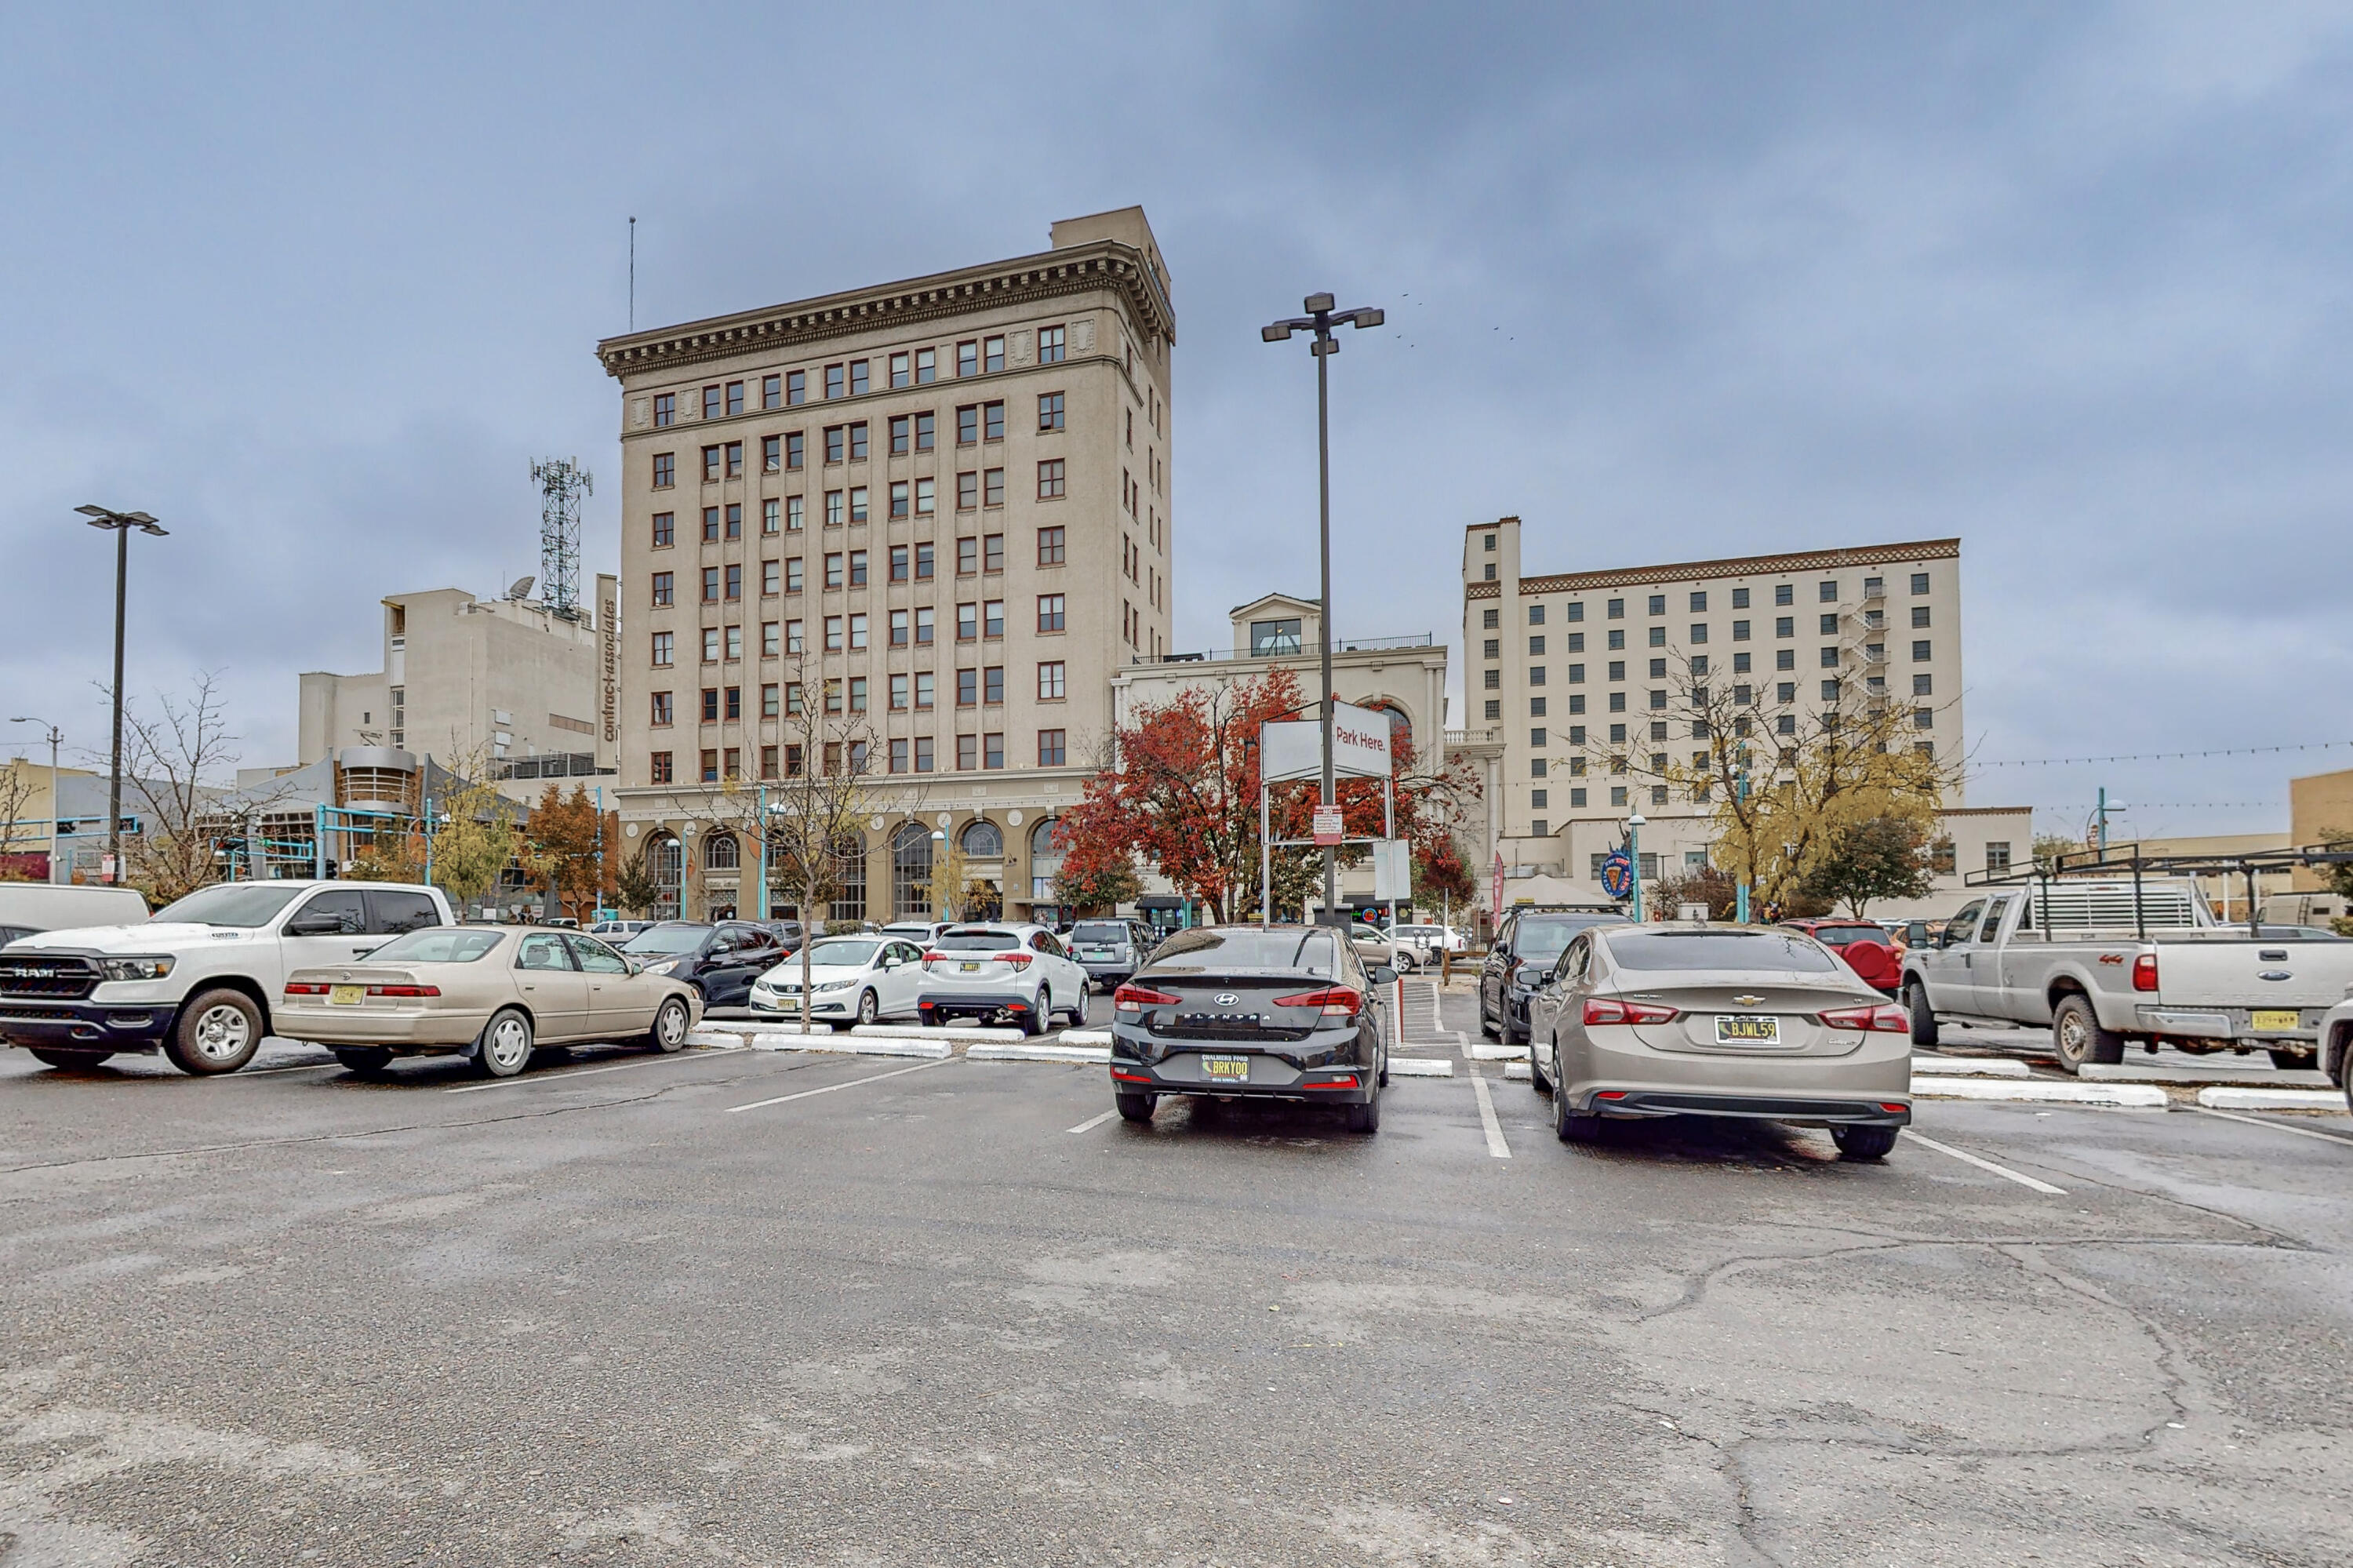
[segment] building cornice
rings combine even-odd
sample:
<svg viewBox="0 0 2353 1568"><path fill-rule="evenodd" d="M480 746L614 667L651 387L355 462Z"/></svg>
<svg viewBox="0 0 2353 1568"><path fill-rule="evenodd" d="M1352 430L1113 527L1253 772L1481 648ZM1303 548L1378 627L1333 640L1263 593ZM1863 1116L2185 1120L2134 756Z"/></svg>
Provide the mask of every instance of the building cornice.
<svg viewBox="0 0 2353 1568"><path fill-rule="evenodd" d="M1961 542L1957 537L1790 554L1736 557L1584 573L1519 577L1518 594L1525 596L1661 583L1813 571L1958 557ZM1480 583L1466 586L1466 598L1498 597L1498 585Z"/></svg>
<svg viewBox="0 0 2353 1568"><path fill-rule="evenodd" d="M1106 288L1119 291L1145 332L1175 341L1174 310L1139 249L1105 238L1059 250L602 340L596 352L607 373L617 378L739 355L752 350L797 347L887 326L908 325L967 314L976 309L993 305L1027 305Z"/></svg>

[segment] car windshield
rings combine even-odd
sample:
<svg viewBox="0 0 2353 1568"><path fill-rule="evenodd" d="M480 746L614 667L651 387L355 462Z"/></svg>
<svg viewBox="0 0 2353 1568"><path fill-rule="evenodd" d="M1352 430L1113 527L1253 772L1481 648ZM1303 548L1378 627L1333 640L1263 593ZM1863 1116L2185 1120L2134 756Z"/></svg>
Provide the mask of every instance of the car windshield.
<svg viewBox="0 0 2353 1568"><path fill-rule="evenodd" d="M958 931L944 934L931 944L934 950L949 952L993 951L1024 946L1019 933L1008 931Z"/></svg>
<svg viewBox="0 0 2353 1568"><path fill-rule="evenodd" d="M862 967L871 962L880 942L872 939L835 939L812 944L807 950L811 966Z"/></svg>
<svg viewBox="0 0 2353 1568"><path fill-rule="evenodd" d="M1876 927L1818 927L1812 934L1818 941L1831 947L1841 947L1853 943L1886 945L1890 939L1887 932Z"/></svg>
<svg viewBox="0 0 2353 1568"><path fill-rule="evenodd" d="M655 926L640 933L626 944L624 950L630 953L661 955L686 953L698 949L706 938L710 928L697 925L682 924Z"/></svg>
<svg viewBox="0 0 2353 1568"><path fill-rule="evenodd" d="M1081 922L1072 929L1071 940L1081 943L1105 943L1115 944L1126 941L1129 937L1128 929L1120 924L1109 922Z"/></svg>
<svg viewBox="0 0 2353 1568"><path fill-rule="evenodd" d="M1155 974L1198 972L1203 969L1298 969L1326 977L1335 973L1337 962L1335 946L1327 935L1317 930L1281 929L1198 930L1179 933L1157 947L1149 968Z"/></svg>
<svg viewBox="0 0 2353 1568"><path fill-rule="evenodd" d="M1595 915L1540 919L1524 919L1513 938L1513 954L1526 962L1541 964L1556 959L1577 932L1599 924L1616 923L1618 916Z"/></svg>
<svg viewBox="0 0 2353 1568"><path fill-rule="evenodd" d="M1620 968L1644 970L1779 970L1814 973L1841 971L1839 963L1804 936L1778 932L1662 931L1619 935L1609 941L1607 951Z"/></svg>
<svg viewBox="0 0 2353 1568"><path fill-rule="evenodd" d="M309 890L306 885L272 883L219 884L198 890L160 910L152 918L154 923L185 923L249 929L265 926L298 896Z"/></svg>
<svg viewBox="0 0 2353 1568"><path fill-rule="evenodd" d="M496 948L504 939L505 932L452 927L429 927L396 938L369 955L368 962L473 962Z"/></svg>

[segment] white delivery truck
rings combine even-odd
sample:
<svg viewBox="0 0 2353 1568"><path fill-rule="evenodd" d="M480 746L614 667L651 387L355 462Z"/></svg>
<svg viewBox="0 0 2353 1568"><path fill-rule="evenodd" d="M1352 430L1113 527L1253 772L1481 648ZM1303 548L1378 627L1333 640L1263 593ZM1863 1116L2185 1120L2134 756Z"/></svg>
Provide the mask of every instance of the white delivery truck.
<svg viewBox="0 0 2353 1568"><path fill-rule="evenodd" d="M132 888L31 883L0 883L0 948L28 935L73 928L140 922L147 917L148 908L143 895Z"/></svg>
<svg viewBox="0 0 2353 1568"><path fill-rule="evenodd" d="M0 951L0 1039L56 1066L90 1066L122 1051L162 1052L192 1075L233 1072L249 1061L270 1027L271 1011L293 969L349 962L407 930L454 923L444 894L431 886L343 881L261 881L215 885L199 890L140 922L26 936Z"/></svg>

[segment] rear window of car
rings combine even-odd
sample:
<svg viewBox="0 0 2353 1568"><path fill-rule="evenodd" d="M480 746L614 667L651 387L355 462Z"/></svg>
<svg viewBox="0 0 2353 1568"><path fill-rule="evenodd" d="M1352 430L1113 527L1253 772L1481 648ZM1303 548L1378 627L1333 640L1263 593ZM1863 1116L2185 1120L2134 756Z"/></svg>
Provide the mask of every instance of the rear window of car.
<svg viewBox="0 0 2353 1568"><path fill-rule="evenodd" d="M1081 922L1073 929L1071 940L1080 943L1123 943L1129 940L1131 934L1128 927L1119 923L1104 922Z"/></svg>
<svg viewBox="0 0 2353 1568"><path fill-rule="evenodd" d="M378 948L367 957L368 962L473 962L495 949L504 938L504 933L438 927L398 937Z"/></svg>
<svg viewBox="0 0 2353 1568"><path fill-rule="evenodd" d="M1512 947L1514 953L1526 959L1556 959L1577 932L1597 925L1620 923L1621 916L1599 913L1591 915L1523 919L1513 935Z"/></svg>
<svg viewBox="0 0 2353 1568"><path fill-rule="evenodd" d="M944 934L931 944L934 950L947 952L995 951L1022 947L1023 941L1020 934L1009 931L959 931Z"/></svg>
<svg viewBox="0 0 2353 1568"><path fill-rule="evenodd" d="M1762 931L1749 934L1717 931L1662 932L1615 935L1607 945L1609 958L1620 968L1642 970L1782 970L1802 972L1841 972L1841 965L1813 941L1797 934Z"/></svg>
<svg viewBox="0 0 2353 1568"><path fill-rule="evenodd" d="M1873 927L1834 927L1817 928L1811 933L1816 940L1831 947L1841 947L1854 943L1888 945L1892 939L1883 929Z"/></svg>
<svg viewBox="0 0 2353 1568"><path fill-rule="evenodd" d="M1302 969L1324 977L1334 974L1338 961L1334 942L1324 932L1289 930L1211 930L1182 932L1163 942L1153 955L1151 969L1155 973L1214 968Z"/></svg>

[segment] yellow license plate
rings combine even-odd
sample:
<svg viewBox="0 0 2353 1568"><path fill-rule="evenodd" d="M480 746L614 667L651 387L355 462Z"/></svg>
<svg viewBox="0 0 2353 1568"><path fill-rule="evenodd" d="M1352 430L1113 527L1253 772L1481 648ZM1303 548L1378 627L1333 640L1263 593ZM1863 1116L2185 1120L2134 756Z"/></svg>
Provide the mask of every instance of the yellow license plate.
<svg viewBox="0 0 2353 1568"><path fill-rule="evenodd" d="M1226 1081L1246 1081L1250 1075L1250 1059L1245 1056L1203 1056L1202 1061L1205 1076L1212 1080Z"/></svg>
<svg viewBox="0 0 2353 1568"><path fill-rule="evenodd" d="M1719 1016L1715 1022L1715 1038L1719 1044L1778 1044L1778 1018L1772 1016Z"/></svg>
<svg viewBox="0 0 2353 1568"><path fill-rule="evenodd" d="M981 965L976 961L963 962L959 964L959 972L965 973L975 973L979 971Z"/></svg>
<svg viewBox="0 0 2353 1568"><path fill-rule="evenodd" d="M363 985L336 985L331 988L329 999L331 1004L339 1006L358 1005L364 1001L366 988Z"/></svg>
<svg viewBox="0 0 2353 1568"><path fill-rule="evenodd" d="M2252 1022L2253 1029L2259 1032L2289 1032L2297 1030L2300 1025L2300 1012L2293 1010L2257 1010L2253 1012Z"/></svg>

